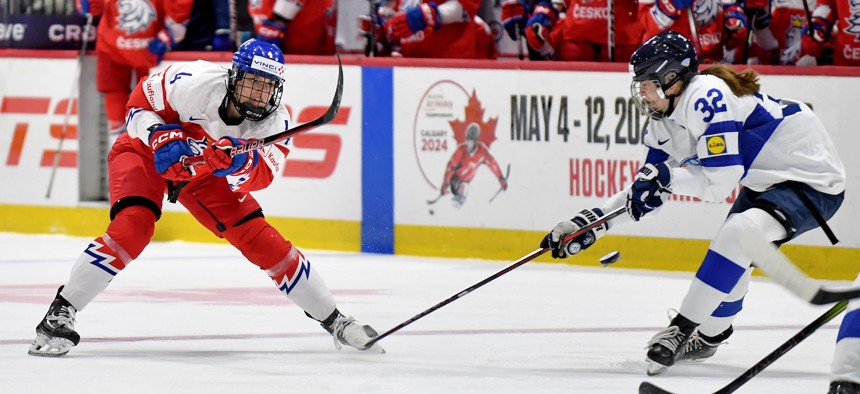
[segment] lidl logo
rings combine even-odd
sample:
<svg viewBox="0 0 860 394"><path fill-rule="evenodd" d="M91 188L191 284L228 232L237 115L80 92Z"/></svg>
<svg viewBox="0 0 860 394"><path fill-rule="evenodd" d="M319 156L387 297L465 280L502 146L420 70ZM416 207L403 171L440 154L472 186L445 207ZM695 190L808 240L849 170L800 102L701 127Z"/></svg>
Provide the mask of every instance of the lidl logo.
<svg viewBox="0 0 860 394"><path fill-rule="evenodd" d="M706 144L709 154L714 155L722 154L726 152L726 144L725 140L721 134L716 136L712 136L707 138Z"/></svg>

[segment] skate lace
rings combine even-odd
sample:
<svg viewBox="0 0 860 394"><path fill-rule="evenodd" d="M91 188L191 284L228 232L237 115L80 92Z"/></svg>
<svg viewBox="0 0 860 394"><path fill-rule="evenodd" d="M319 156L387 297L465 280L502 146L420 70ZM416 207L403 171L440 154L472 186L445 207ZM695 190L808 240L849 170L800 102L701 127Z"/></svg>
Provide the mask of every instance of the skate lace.
<svg viewBox="0 0 860 394"><path fill-rule="evenodd" d="M669 349L674 352L683 340L683 336L680 330L677 326L670 326L653 336L651 340L648 343L646 349L650 348L653 344L659 344Z"/></svg>
<svg viewBox="0 0 860 394"><path fill-rule="evenodd" d="M66 326L73 330L75 319L75 311L73 307L69 306L61 306L51 311L45 319L49 322L53 322L59 326Z"/></svg>
<svg viewBox="0 0 860 394"><path fill-rule="evenodd" d="M687 352L692 352L700 350L706 347L714 347L728 343L726 341L715 343L708 341L701 337L698 331L695 331L691 336L686 346Z"/></svg>
<svg viewBox="0 0 860 394"><path fill-rule="evenodd" d="M343 332L345 328L355 323L355 319L352 317L340 316L335 319L332 325L332 333L336 349L340 350L342 347L341 342L344 341L343 336Z"/></svg>

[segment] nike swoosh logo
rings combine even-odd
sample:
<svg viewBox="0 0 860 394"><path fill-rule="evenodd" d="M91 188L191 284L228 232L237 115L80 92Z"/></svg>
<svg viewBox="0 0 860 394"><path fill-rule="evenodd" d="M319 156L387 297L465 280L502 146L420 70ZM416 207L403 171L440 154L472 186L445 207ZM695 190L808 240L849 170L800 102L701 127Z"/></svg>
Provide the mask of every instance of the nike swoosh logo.
<svg viewBox="0 0 860 394"><path fill-rule="evenodd" d="M663 145L669 141L671 139L667 139L662 141L658 140L657 143L658 141L658 145Z"/></svg>
<svg viewBox="0 0 860 394"><path fill-rule="evenodd" d="M189 121L196 121L205 120L205 118L194 118L193 116L189 118Z"/></svg>

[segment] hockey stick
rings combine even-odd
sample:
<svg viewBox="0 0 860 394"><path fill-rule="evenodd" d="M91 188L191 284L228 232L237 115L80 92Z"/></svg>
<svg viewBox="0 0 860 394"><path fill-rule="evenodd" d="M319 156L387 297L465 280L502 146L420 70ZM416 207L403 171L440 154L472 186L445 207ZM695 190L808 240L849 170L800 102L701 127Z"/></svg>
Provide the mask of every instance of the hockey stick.
<svg viewBox="0 0 860 394"><path fill-rule="evenodd" d="M241 43L239 41L238 28L237 17L236 0L228 0L229 10L229 19L230 38L233 44L233 51L235 51Z"/></svg>
<svg viewBox="0 0 860 394"><path fill-rule="evenodd" d="M492 202L501 192L505 190L504 188L500 187L498 191L493 195L489 201L490 202ZM510 168L510 164L507 165L506 173L504 179L506 184L509 177Z"/></svg>
<svg viewBox="0 0 860 394"><path fill-rule="evenodd" d="M694 43L695 48L697 51L697 57L699 60L703 59L702 49L697 32L696 24L692 9L692 4L687 10L688 21L691 33L692 39Z"/></svg>
<svg viewBox="0 0 860 394"><path fill-rule="evenodd" d="M541 248L532 252L477 283L459 292L437 304L429 308L389 330L373 338L365 345L365 349L369 348L379 341L396 332L425 316L464 296L503 275L531 261L552 249L546 248ZM626 212L626 207L621 207L613 211L563 238L562 242L566 242L594 228L599 226L620 215Z"/></svg>
<svg viewBox="0 0 860 394"><path fill-rule="evenodd" d="M607 0L607 5L608 11L607 22L608 34L607 41L607 53L609 62L615 62L615 21L614 4L614 0Z"/></svg>
<svg viewBox="0 0 860 394"><path fill-rule="evenodd" d="M375 35L376 27L377 11L373 0L368 0L369 4L369 8L370 28L370 32L366 35L367 40L365 48L365 57L376 57L376 48Z"/></svg>
<svg viewBox="0 0 860 394"><path fill-rule="evenodd" d="M75 91L78 87L79 81L83 66L83 61L85 56L87 44L89 37L89 32L92 27L93 21L92 14L86 13L86 23L82 37L82 42L76 65L75 78L72 82L68 98L66 110L57 149L55 153L47 190L45 198L50 199L53 184L59 166L60 158L62 154L62 147L67 134L74 99Z"/></svg>
<svg viewBox="0 0 860 394"><path fill-rule="evenodd" d="M522 37L522 32L520 27L518 23L516 26L515 24L517 37L516 44L517 42L518 56L519 60L524 60L523 42Z"/></svg>
<svg viewBox="0 0 860 394"><path fill-rule="evenodd" d="M818 305L828 304L840 301L860 298L860 287L840 289L826 289L816 280L808 276L798 268L781 252L758 231L753 229L746 229L740 238L740 245L743 251L754 261L756 266L766 273L770 278L790 291L803 300Z"/></svg>
<svg viewBox="0 0 860 394"><path fill-rule="evenodd" d="M320 117L312 121L297 126L284 131L264 138L259 140L252 140L247 143L230 148L229 156L233 157L239 154L246 153L278 142L306 132L329 123L335 118L338 112L342 96L343 84L343 71L340 56L336 54L338 62L338 78L336 91L331 104L327 111ZM195 165L201 164L205 161L202 155L191 157L184 157L181 162L186 169L189 169Z"/></svg>
<svg viewBox="0 0 860 394"><path fill-rule="evenodd" d="M435 198L431 200L427 200L427 204L429 205L433 205L434 204L443 197L443 195L440 191L440 194Z"/></svg>
<svg viewBox="0 0 860 394"><path fill-rule="evenodd" d="M725 394L732 393L754 377L813 333L819 328L823 326L844 311L847 306L847 301L841 301L827 311L792 337L731 382L713 394ZM672 393L648 382L641 382L639 389L639 394L670 394Z"/></svg>

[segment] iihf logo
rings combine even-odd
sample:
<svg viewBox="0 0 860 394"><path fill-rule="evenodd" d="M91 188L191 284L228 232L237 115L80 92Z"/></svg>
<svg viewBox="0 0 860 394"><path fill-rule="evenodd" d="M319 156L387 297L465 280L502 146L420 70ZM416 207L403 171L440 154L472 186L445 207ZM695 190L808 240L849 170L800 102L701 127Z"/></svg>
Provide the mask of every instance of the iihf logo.
<svg viewBox="0 0 860 394"><path fill-rule="evenodd" d="M148 28L148 26L156 20L157 16L155 9L149 1L145 0L120 0L117 4L117 27L122 30L130 34L142 31Z"/></svg>

